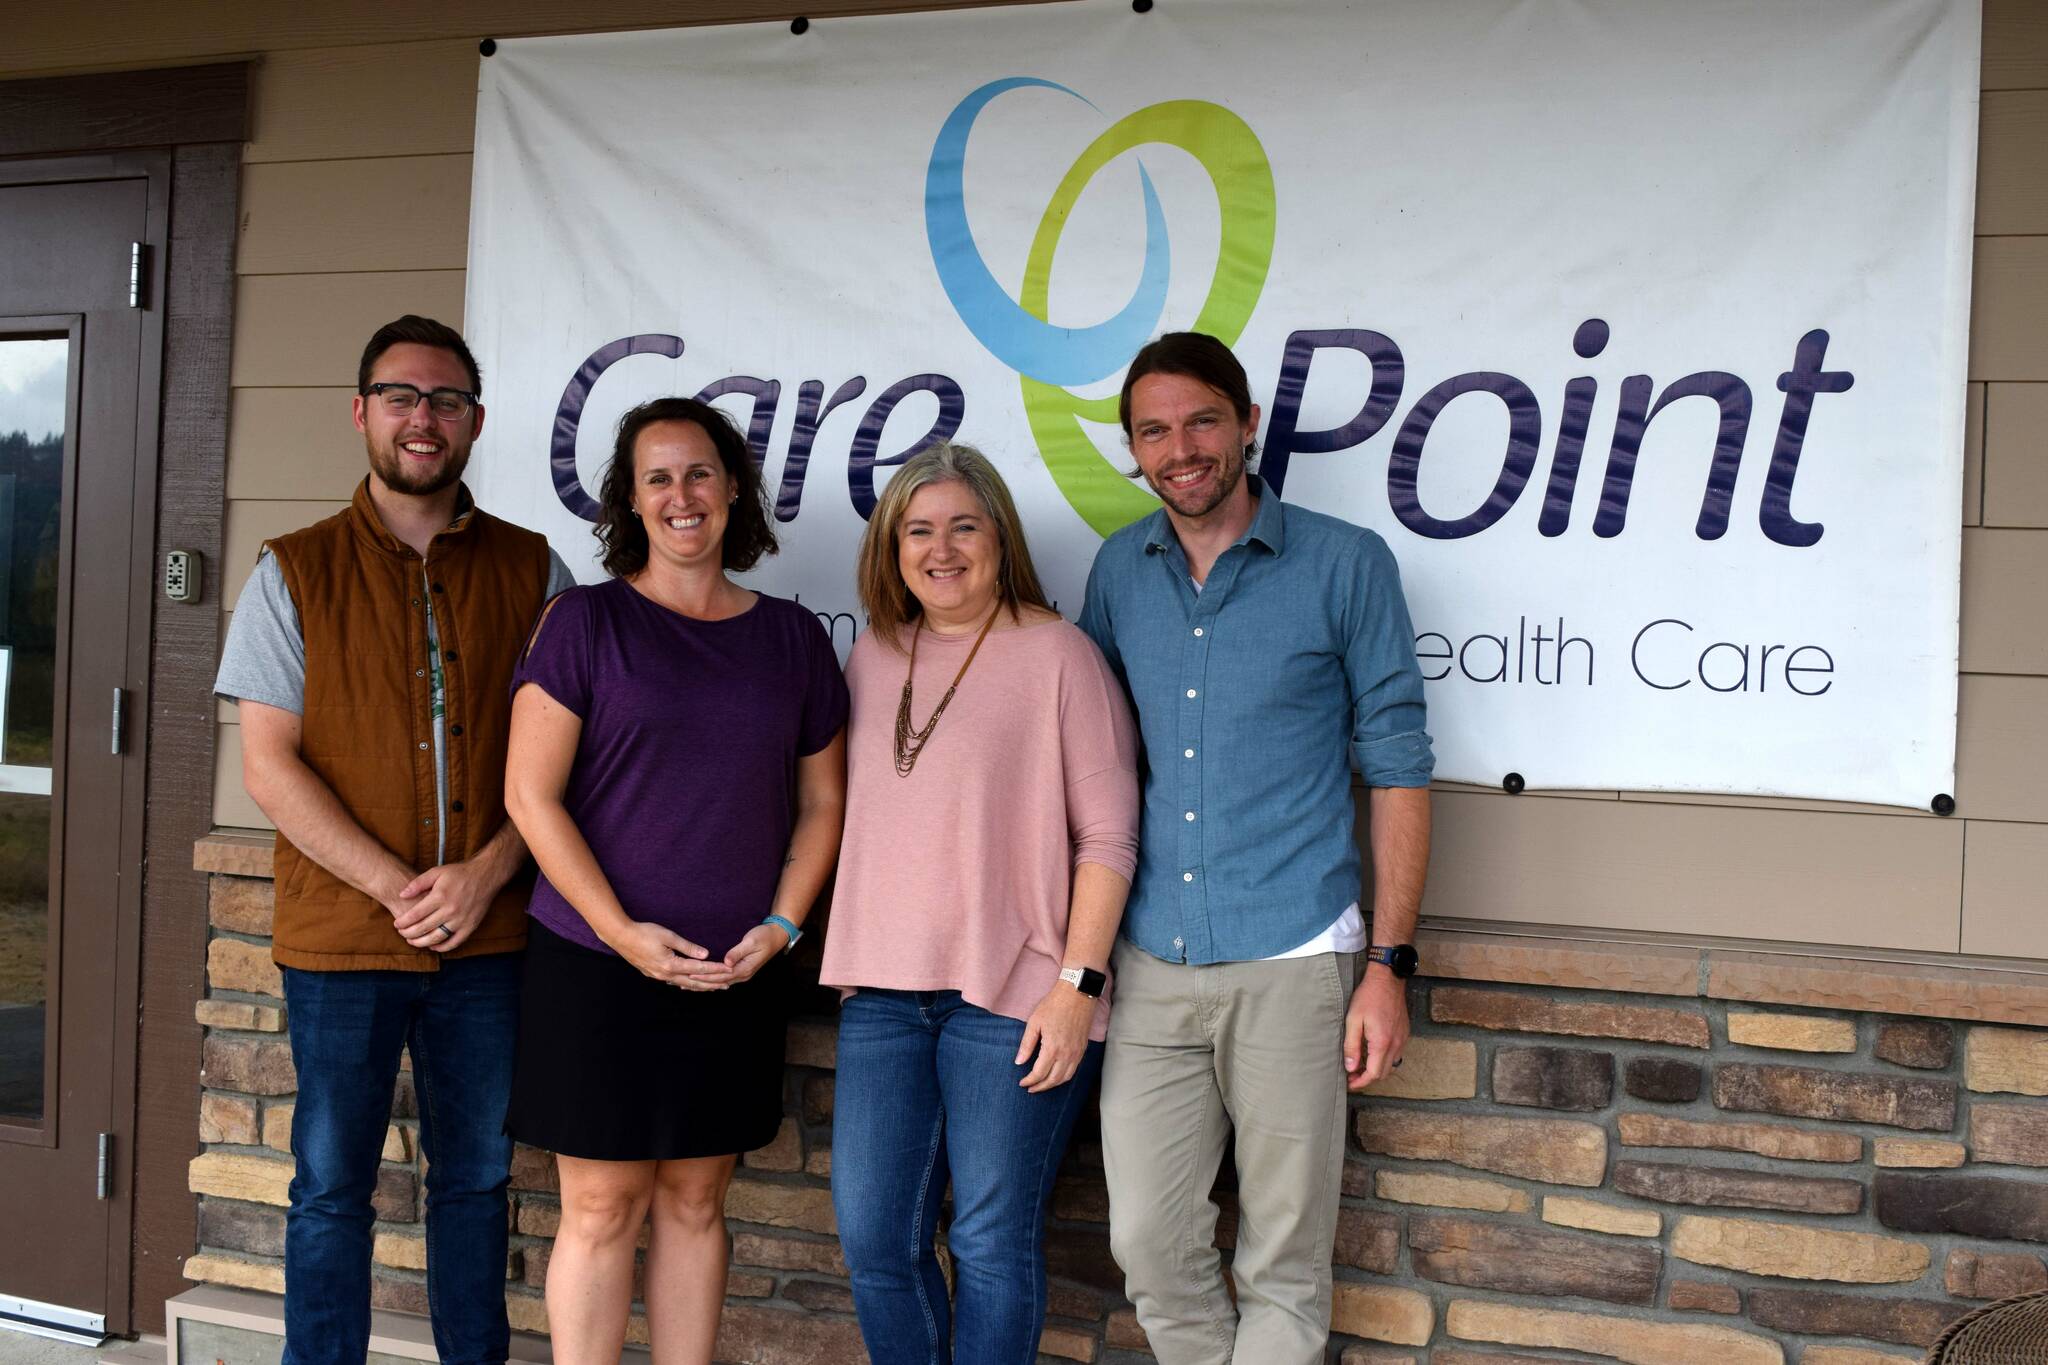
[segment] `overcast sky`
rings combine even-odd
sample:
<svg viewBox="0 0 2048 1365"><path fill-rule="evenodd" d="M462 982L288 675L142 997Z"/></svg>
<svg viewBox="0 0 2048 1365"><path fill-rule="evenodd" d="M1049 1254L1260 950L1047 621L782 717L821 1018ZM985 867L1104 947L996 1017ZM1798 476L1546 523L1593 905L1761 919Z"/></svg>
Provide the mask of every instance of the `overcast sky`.
<svg viewBox="0 0 2048 1365"><path fill-rule="evenodd" d="M65 411L67 340L61 339L0 339L0 433L25 430L33 440L63 431Z"/></svg>

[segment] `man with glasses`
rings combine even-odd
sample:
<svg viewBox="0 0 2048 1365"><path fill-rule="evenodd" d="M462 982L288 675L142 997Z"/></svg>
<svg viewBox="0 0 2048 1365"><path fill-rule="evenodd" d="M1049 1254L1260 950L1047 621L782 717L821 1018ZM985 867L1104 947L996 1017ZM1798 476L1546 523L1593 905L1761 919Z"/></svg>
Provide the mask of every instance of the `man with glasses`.
<svg viewBox="0 0 2048 1365"><path fill-rule="evenodd" d="M370 470L346 511L268 543L234 610L215 692L239 703L246 789L276 827L273 955L282 970L298 1085L290 1143L296 1163L286 1230L286 1363L362 1362L368 1345L374 1195L402 1049L410 1051L425 1160L428 1296L441 1361L504 1362L510 1345L504 1300L510 1139L501 1131L510 1083L530 862L502 803L510 676L544 601L574 581L542 537L477 510L460 478L484 421L479 368L459 333L439 322L409 314L379 329L362 354L352 418L365 439Z"/></svg>

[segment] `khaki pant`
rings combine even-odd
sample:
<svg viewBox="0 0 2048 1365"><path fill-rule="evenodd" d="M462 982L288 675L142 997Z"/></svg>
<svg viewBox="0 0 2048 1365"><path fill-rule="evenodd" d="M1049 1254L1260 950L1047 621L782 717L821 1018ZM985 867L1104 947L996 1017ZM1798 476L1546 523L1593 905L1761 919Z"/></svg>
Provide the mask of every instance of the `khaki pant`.
<svg viewBox="0 0 2048 1365"><path fill-rule="evenodd" d="M1331 1263L1345 1148L1347 1094L1342 1059L1342 1027L1357 967L1353 954L1199 966L1172 964L1119 940L1115 953L1116 989L1103 1075L1101 1114L1113 1253L1126 1275L1128 1294L1161 1365L1319 1365L1325 1358L1331 1308ZM1239 1187L1239 1222L1232 1268L1237 1300L1233 1307L1214 1240L1218 1210L1210 1195L1227 1137L1234 1131Z"/></svg>

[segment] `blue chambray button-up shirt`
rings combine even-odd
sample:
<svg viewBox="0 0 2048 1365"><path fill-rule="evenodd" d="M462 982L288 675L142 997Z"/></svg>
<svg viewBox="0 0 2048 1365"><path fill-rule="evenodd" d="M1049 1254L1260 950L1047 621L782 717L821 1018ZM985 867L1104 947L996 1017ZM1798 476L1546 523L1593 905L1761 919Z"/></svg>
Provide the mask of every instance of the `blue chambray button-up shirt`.
<svg viewBox="0 0 2048 1365"><path fill-rule="evenodd" d="M1197 964L1261 959L1297 947L1324 930L1360 895L1361 862L1355 839L1349 774L1354 763L1368 786L1426 786L1434 766L1412 628L1391 551L1373 531L1283 502L1247 474L1259 507L1249 532L1218 557L1199 594L1191 584L1189 563L1163 509L1109 537L1094 560L1079 625L1095 640L1131 695L1140 723L1145 763L1141 853L1121 932L1137 946L1164 960Z"/></svg>

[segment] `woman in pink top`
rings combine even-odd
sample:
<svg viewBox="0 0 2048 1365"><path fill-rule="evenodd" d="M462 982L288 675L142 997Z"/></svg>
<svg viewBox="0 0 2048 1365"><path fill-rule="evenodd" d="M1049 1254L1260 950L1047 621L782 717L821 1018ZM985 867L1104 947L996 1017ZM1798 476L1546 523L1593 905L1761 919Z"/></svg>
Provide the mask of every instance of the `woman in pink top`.
<svg viewBox="0 0 2048 1365"><path fill-rule="evenodd" d="M1135 865L1139 813L1135 732L1124 695L1093 643L1045 602L1010 494L990 461L969 447L943 446L918 454L894 475L871 519L860 551L859 584L870 625L849 658L848 810L821 979L844 990L835 1091L833 1194L864 1342L876 1365L1034 1362L1047 1300L1041 1240L1046 1203L1072 1127L1098 1073L1109 1005L1105 973ZM956 1279L952 1305L933 1248L939 1208L950 1175L954 1213L947 1237Z"/></svg>

